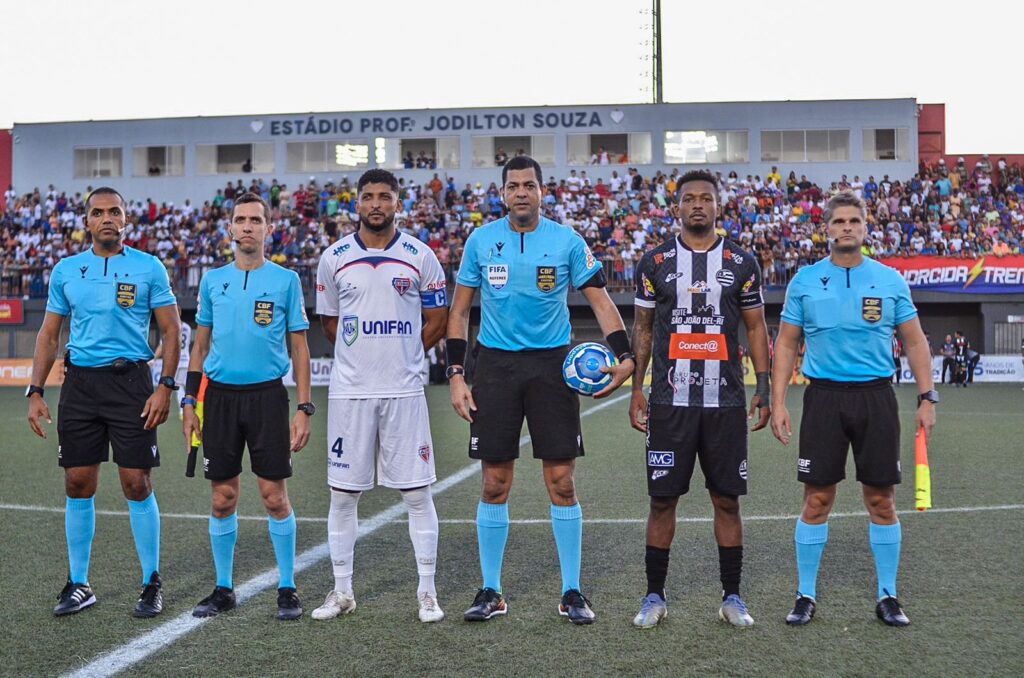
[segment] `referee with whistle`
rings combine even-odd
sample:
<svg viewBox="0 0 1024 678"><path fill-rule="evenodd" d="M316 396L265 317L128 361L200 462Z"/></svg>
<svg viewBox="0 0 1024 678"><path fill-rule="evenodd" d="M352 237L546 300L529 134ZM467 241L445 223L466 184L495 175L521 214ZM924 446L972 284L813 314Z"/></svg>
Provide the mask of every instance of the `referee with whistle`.
<svg viewBox="0 0 1024 678"><path fill-rule="evenodd" d="M58 462L65 472L66 509L65 522L70 574L54 609L55 616L74 614L93 605L97 600L89 584L89 567L96 515L94 499L98 484L100 463L108 460L111 446L129 511L131 529L142 569L143 589L131 615L147 619L161 613L163 605L159 569L160 543L160 515L151 480L151 469L160 465L156 428L167 419L171 392L177 390L173 375L178 361L179 313L164 265L156 257L121 245L126 220L125 203L118 191L104 186L91 192L86 207L87 228L92 238L92 248L59 261L52 271L45 316L36 341L31 385L27 388L29 425L38 436L47 438L41 420L52 423L43 388L55 360L63 320L70 316L70 336L65 357L65 376L58 407ZM155 317L166 349L160 385L154 390L148 362L154 356L148 341L151 315Z"/></svg>
<svg viewBox="0 0 1024 678"><path fill-rule="evenodd" d="M830 257L800 270L789 285L775 348L771 412L773 433L785 446L793 433L785 398L802 333L807 339L803 370L810 383L804 394L797 469L798 479L804 483L803 509L795 529L795 548L799 582L795 604L785 621L792 626L809 624L817 607L816 581L820 562L829 535L828 520L839 482L844 479L847 453L851 446L869 520L868 534L877 573L877 617L888 626L907 626L910 622L897 599L896 580L902 537L895 505L895 487L900 481L900 425L897 401L890 383L894 368L891 352L893 332L897 328L919 391L915 425L929 436L935 423L935 405L939 399L933 388L930 351L906 282L896 270L864 257L861 249L867 234L865 202L851 193L839 193L828 202L824 212L831 249Z"/></svg>

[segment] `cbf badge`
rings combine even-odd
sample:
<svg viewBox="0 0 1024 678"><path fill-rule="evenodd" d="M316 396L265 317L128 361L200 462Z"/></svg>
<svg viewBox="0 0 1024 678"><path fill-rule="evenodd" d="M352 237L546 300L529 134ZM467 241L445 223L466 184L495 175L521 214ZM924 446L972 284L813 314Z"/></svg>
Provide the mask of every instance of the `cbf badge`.
<svg viewBox="0 0 1024 678"><path fill-rule="evenodd" d="M119 306L126 309L133 307L136 302L137 293L136 292L137 288L136 284L128 283L117 283L116 296L116 301Z"/></svg>
<svg viewBox="0 0 1024 678"><path fill-rule="evenodd" d="M536 282L537 286L542 292L549 292L555 289L556 285L556 267L550 266L537 266Z"/></svg>
<svg viewBox="0 0 1024 678"><path fill-rule="evenodd" d="M275 303L271 301L262 301L256 300L254 306L254 310L253 314L256 324L263 326L267 326L272 323L274 316L274 309Z"/></svg>
<svg viewBox="0 0 1024 678"><path fill-rule="evenodd" d="M866 321L872 323L876 323L880 321L882 317L882 299L875 297L864 297L862 300L862 318Z"/></svg>

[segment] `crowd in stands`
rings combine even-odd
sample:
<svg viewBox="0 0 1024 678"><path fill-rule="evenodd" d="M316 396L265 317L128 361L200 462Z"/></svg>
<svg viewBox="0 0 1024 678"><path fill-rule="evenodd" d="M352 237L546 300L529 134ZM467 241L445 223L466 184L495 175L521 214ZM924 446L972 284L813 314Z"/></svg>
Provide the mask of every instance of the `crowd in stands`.
<svg viewBox="0 0 1024 678"><path fill-rule="evenodd" d="M843 176L828 186L819 186L792 171L785 178L776 167L765 177L718 173L722 214L716 230L758 255L767 285L785 285L797 268L828 255L822 208L829 197L841 191L853 191L868 204L868 238L864 251L874 257L926 255L969 257L1020 253L1024 234L1024 181L1020 166L1001 159L994 165L985 157L972 168L965 163L925 165L911 178ZM344 177L337 181L311 181L294 187L260 178L231 182L211 196L175 205L129 196L124 244L155 254L165 262L179 291L195 289L203 272L232 259L232 244L226 230L234 198L246 191L258 193L272 205L276 225L267 247L272 261L297 269L310 284L321 252L326 246L357 227L354 180ZM639 256L675 232L671 204L681 169L644 176L637 168L613 171L609 180L589 178L584 168L545 182L544 215L578 230L605 265L612 288L629 288ZM0 295L44 296L49 270L59 259L87 248L83 194L69 195L51 186L26 192L7 188L0 223L4 254L0 268ZM422 186L401 178L399 227L429 245L453 276L467 235L474 229L505 214L497 183L458 184L454 178L436 175Z"/></svg>

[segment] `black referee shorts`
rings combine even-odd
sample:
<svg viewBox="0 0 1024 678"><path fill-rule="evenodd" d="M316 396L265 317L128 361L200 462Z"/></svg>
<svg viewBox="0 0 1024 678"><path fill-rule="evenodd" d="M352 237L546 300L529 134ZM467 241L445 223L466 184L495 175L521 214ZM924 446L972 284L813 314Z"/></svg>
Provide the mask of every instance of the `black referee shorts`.
<svg viewBox="0 0 1024 678"><path fill-rule="evenodd" d="M84 368L68 364L59 399L57 428L59 465L64 468L90 466L107 461L112 446L115 464L123 468L149 469L160 465L156 429L146 430L144 426L146 420L140 416L147 400L153 393L152 374L146 361L128 362L121 368L108 367Z"/></svg>
<svg viewBox="0 0 1024 678"><path fill-rule="evenodd" d="M679 497L688 493L695 462L699 459L707 489L719 495L738 496L747 494L747 422L745 410L741 407L712 408L649 404L647 421L648 429L646 450L648 494L652 497Z"/></svg>
<svg viewBox="0 0 1024 678"><path fill-rule="evenodd" d="M889 379L884 378L867 382L835 382L812 379L804 394L802 419L800 429L800 450L798 462L798 480L813 485L832 485L844 479L847 453L852 444L858 482L874 486L889 486L901 483L900 448L900 426L897 401Z"/></svg>
<svg viewBox="0 0 1024 678"><path fill-rule="evenodd" d="M205 477L210 480L220 481L232 479L241 473L244 448L248 445L251 471L260 478L274 481L292 476L290 443L289 401L287 390L279 379L250 385L230 385L209 380L204 399L203 448Z"/></svg>
<svg viewBox="0 0 1024 678"><path fill-rule="evenodd" d="M472 394L477 407L470 428L469 457L489 461L507 461L519 458L519 442L524 416L530 433L535 459L572 459L584 454L580 421L578 395L565 384L562 374L562 365L569 348L563 347L547 350L512 352L480 347L477 359Z"/></svg>

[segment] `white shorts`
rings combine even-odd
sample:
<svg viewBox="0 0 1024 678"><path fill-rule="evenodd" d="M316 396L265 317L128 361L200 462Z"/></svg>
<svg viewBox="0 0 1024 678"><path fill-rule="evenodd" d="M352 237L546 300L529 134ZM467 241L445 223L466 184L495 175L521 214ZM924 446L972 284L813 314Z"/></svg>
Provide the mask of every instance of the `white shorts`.
<svg viewBox="0 0 1024 678"><path fill-rule="evenodd" d="M409 489L433 484L436 480L434 455L425 394L411 397L352 399L330 399L328 407L328 435L327 448L328 482L331 487L352 491L365 491L374 488L374 473L376 468L377 483L381 486L398 489Z"/></svg>
<svg viewBox="0 0 1024 678"><path fill-rule="evenodd" d="M188 363L178 365L175 376L175 380L179 388L179 394L184 395L184 388L186 380L188 368Z"/></svg>

